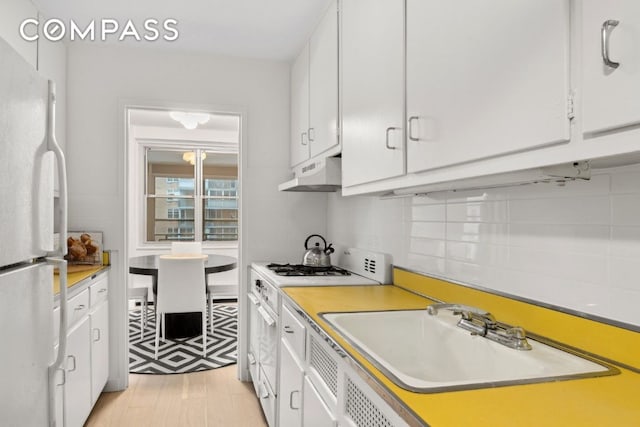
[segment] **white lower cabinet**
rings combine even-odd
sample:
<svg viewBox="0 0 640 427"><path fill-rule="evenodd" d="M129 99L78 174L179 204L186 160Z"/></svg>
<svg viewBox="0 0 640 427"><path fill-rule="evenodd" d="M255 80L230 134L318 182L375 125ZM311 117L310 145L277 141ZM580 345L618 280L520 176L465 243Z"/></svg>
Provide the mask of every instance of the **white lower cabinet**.
<svg viewBox="0 0 640 427"><path fill-rule="evenodd" d="M64 364L64 373L60 371L55 377L56 383L56 424L65 427L79 427L83 426L107 381L109 370L109 326L108 303L108 273L103 273L85 283L81 283L70 289L67 337L67 349ZM56 324L55 333L54 354L57 354L59 329ZM59 321L59 306L54 311L54 325Z"/></svg>
<svg viewBox="0 0 640 427"><path fill-rule="evenodd" d="M332 410L328 407L311 381L309 377L305 377L304 380L303 397L304 395L303 404L304 409L303 416L303 421L302 425L306 427L334 427L338 424L336 418Z"/></svg>
<svg viewBox="0 0 640 427"><path fill-rule="evenodd" d="M309 326L293 307L283 304L281 312L282 321L279 364L278 427L332 427L339 426L362 427L400 427L408 425L395 410L378 395L376 391L361 378L349 361L340 355L334 343L328 344L325 338L316 331L317 325Z"/></svg>
<svg viewBox="0 0 640 427"><path fill-rule="evenodd" d="M67 333L67 355L65 367L66 377L64 388L64 411L65 427L79 427L83 425L89 414L92 408L90 382L91 380L91 348L89 339L90 335L90 323L89 318L85 317Z"/></svg>
<svg viewBox="0 0 640 427"><path fill-rule="evenodd" d="M293 355L293 350L291 350L285 340L281 340L280 365L278 407L279 405L279 426L297 426L302 425L302 405L304 369L297 357Z"/></svg>
<svg viewBox="0 0 640 427"><path fill-rule="evenodd" d="M108 302L106 301L93 308L90 314L91 332L91 403L94 405L102 391L108 379L109 365L109 329Z"/></svg>

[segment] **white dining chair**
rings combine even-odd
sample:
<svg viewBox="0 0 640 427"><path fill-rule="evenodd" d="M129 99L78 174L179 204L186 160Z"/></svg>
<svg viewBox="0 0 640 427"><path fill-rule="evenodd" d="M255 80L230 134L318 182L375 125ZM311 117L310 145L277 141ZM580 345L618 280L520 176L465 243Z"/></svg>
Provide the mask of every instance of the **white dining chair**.
<svg viewBox="0 0 640 427"><path fill-rule="evenodd" d="M204 262L206 257L202 255L191 256L187 255L164 255L159 258L156 316L155 356L157 360L161 327L163 340L165 336L165 313L176 313L200 312L202 320L203 357L206 357L207 351L206 342L207 338L206 317L207 312L206 305Z"/></svg>
<svg viewBox="0 0 640 427"><path fill-rule="evenodd" d="M171 249L171 253L175 255L188 254L202 254L202 242L172 242ZM213 291L214 289L212 285L208 283L208 277L205 282L207 283L206 289L207 295L207 302L209 329L210 333L213 334Z"/></svg>
<svg viewBox="0 0 640 427"><path fill-rule="evenodd" d="M197 242L172 242L171 247L171 254L176 255L184 255L188 254L193 255L197 255L202 254L202 246L201 242Z"/></svg>
<svg viewBox="0 0 640 427"><path fill-rule="evenodd" d="M146 328L148 319L147 318L148 314L147 310L148 310L147 304L148 298L148 287L134 287L132 288L128 288L128 300L131 301L140 303L141 312L140 315L140 338L143 339L144 335L144 329Z"/></svg>

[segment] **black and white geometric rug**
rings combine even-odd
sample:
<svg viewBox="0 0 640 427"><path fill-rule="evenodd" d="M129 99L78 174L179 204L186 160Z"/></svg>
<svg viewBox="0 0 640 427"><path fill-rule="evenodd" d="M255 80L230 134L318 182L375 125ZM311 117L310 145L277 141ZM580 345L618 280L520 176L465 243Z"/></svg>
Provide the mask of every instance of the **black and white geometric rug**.
<svg viewBox="0 0 640 427"><path fill-rule="evenodd" d="M214 334L207 333L207 355L206 359L202 357L202 335L190 338L180 339L168 339L164 342L160 340L157 360L154 359L155 345L155 323L153 317L153 308L149 309L148 322L141 339L140 332L140 309L129 311L129 372L141 374L175 374L209 370L236 363L237 359L237 304L214 304L213 312L214 328Z"/></svg>

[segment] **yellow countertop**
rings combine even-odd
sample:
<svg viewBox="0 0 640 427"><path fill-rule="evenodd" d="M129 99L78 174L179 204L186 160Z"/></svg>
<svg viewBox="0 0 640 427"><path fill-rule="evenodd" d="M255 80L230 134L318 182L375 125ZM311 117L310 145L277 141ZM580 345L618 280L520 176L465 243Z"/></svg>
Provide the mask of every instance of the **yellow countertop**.
<svg viewBox="0 0 640 427"><path fill-rule="evenodd" d="M424 308L432 301L393 285L381 286L305 287L282 288L283 292L302 309L357 362L382 384L406 406L430 426L582 426L640 426L640 374L620 367L620 374L612 376L500 387L472 390L424 394L407 391L395 385L330 328L318 313L337 311L355 311ZM611 342L611 345L625 345Z"/></svg>
<svg viewBox="0 0 640 427"><path fill-rule="evenodd" d="M96 266L89 269L84 269L81 271L74 271L68 272L67 277L67 288L70 288L84 280L91 277L104 269L106 269L110 266ZM60 279L57 273L54 276L54 283L53 287L54 295L58 295L60 292Z"/></svg>

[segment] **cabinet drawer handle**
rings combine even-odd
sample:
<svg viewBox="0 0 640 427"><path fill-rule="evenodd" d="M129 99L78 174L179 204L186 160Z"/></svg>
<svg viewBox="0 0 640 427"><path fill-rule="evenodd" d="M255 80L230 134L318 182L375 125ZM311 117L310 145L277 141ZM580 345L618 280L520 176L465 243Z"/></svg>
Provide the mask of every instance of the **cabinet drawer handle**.
<svg viewBox="0 0 640 427"><path fill-rule="evenodd" d="M70 355L66 358L69 360L70 358L73 362L73 367L72 369L68 369L68 372L72 372L76 370L77 366L76 364L76 360L75 356L71 355Z"/></svg>
<svg viewBox="0 0 640 427"><path fill-rule="evenodd" d="M294 330L292 330L291 326L287 325L285 325L283 329L284 329L285 333L293 334L294 332Z"/></svg>
<svg viewBox="0 0 640 427"><path fill-rule="evenodd" d="M107 289L105 288L103 288L99 290L98 293L103 293L107 291Z"/></svg>
<svg viewBox="0 0 640 427"><path fill-rule="evenodd" d="M385 140L385 144L387 149L393 150L397 149L397 147L391 146L389 140L389 136L391 131L395 130L399 130L402 128L394 127L387 127L385 133L386 133Z"/></svg>
<svg viewBox="0 0 640 427"><path fill-rule="evenodd" d="M413 136L413 122L418 120L420 118L417 116L411 116L408 120L408 136L409 140L414 141L419 141L419 138Z"/></svg>
<svg viewBox="0 0 640 427"><path fill-rule="evenodd" d="M299 405L298 407L294 407L293 404L293 398L294 394L300 394L300 391L298 390L294 390L290 392L289 403L290 409L294 410L298 410L300 409Z"/></svg>
<svg viewBox="0 0 640 427"><path fill-rule="evenodd" d="M305 137L307 134L307 132L302 132L301 135L301 145L307 145L307 143L305 141Z"/></svg>
<svg viewBox="0 0 640 427"><path fill-rule="evenodd" d="M611 60L609 54L610 54L609 49L610 35L612 30L619 24L619 20L607 20L602 24L601 33L601 42L602 58L605 65L609 67L614 69L618 68L620 64Z"/></svg>
<svg viewBox="0 0 640 427"><path fill-rule="evenodd" d="M83 304L78 305L75 309L73 310L78 311L85 309L85 305Z"/></svg>

